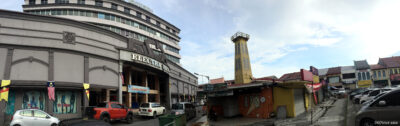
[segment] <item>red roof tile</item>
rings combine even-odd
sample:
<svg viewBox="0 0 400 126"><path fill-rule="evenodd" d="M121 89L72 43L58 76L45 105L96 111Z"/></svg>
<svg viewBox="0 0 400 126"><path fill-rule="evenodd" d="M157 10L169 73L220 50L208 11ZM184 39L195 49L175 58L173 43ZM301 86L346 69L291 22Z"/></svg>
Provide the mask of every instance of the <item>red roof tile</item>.
<svg viewBox="0 0 400 126"><path fill-rule="evenodd" d="M327 74L325 75L330 75L341 74L341 67L332 67L334 68L329 68Z"/></svg>
<svg viewBox="0 0 400 126"><path fill-rule="evenodd" d="M284 81L297 80L301 80L301 76L300 72L296 72L292 73L288 73L283 75L279 78L280 81Z"/></svg>
<svg viewBox="0 0 400 126"><path fill-rule="evenodd" d="M225 83L224 77L220 77L222 78L211 79L210 82L210 84L216 84L221 83Z"/></svg>
<svg viewBox="0 0 400 126"><path fill-rule="evenodd" d="M383 65L388 68L391 68L400 67L400 56L393 56L395 57L380 58L379 60L379 64Z"/></svg>
<svg viewBox="0 0 400 126"><path fill-rule="evenodd" d="M372 70L381 69L385 68L386 67L379 64L372 64L374 65L370 65L370 66Z"/></svg>

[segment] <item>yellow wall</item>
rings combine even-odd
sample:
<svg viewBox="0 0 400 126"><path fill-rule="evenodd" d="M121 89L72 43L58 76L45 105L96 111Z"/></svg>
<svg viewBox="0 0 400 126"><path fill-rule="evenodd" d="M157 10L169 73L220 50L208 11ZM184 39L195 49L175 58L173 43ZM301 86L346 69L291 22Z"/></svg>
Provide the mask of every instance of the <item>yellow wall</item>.
<svg viewBox="0 0 400 126"><path fill-rule="evenodd" d="M308 110L311 104L311 100L310 99L311 95L308 93L304 93L305 102L304 100L305 104L304 102L305 106L305 109Z"/></svg>
<svg viewBox="0 0 400 126"><path fill-rule="evenodd" d="M277 107L280 106L286 106L287 112L287 116L290 117L295 117L295 113L294 98L293 89L283 88L278 87L274 87L273 90L274 106L273 104L274 110L274 112L277 113Z"/></svg>

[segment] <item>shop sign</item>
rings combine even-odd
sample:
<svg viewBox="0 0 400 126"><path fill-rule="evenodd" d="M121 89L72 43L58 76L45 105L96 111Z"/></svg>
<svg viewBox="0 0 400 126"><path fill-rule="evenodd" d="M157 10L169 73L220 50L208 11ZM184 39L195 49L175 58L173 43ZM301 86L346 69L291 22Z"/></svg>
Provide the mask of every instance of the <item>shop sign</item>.
<svg viewBox="0 0 400 126"><path fill-rule="evenodd" d="M311 73L312 71L313 75L317 75L318 77L318 69L312 66L310 66L310 71Z"/></svg>
<svg viewBox="0 0 400 126"><path fill-rule="evenodd" d="M206 85L204 90L207 91L211 91L225 89L227 88L227 84L225 83L221 83L223 84L210 84Z"/></svg>
<svg viewBox="0 0 400 126"><path fill-rule="evenodd" d="M358 83L358 87L367 87L371 86L372 82L372 80L360 80L362 81L358 81L357 85Z"/></svg>
<svg viewBox="0 0 400 126"><path fill-rule="evenodd" d="M132 53L132 60L134 61L143 63L149 65L158 69L162 70L162 64L159 62L149 57L138 54Z"/></svg>
<svg viewBox="0 0 400 126"><path fill-rule="evenodd" d="M228 90L230 91L222 91L211 93L208 94L209 97L213 97L228 96L233 96L233 90Z"/></svg>
<svg viewBox="0 0 400 126"><path fill-rule="evenodd" d="M301 79L304 81L313 81L313 74L309 71L302 69L301 70L300 74L301 72Z"/></svg>
<svg viewBox="0 0 400 126"><path fill-rule="evenodd" d="M400 81L400 74L394 74L390 76L390 79L393 81Z"/></svg>
<svg viewBox="0 0 400 126"><path fill-rule="evenodd" d="M316 83L320 83L319 76L315 75L313 75L313 82Z"/></svg>
<svg viewBox="0 0 400 126"><path fill-rule="evenodd" d="M128 85L128 92L133 93L148 94L149 94L150 90L148 87L139 86L133 85Z"/></svg>
<svg viewBox="0 0 400 126"><path fill-rule="evenodd" d="M121 50L120 53L120 59L122 60L131 61L142 64L158 69L167 72L169 72L169 67L160 62L154 59L147 56L142 55L135 53Z"/></svg>

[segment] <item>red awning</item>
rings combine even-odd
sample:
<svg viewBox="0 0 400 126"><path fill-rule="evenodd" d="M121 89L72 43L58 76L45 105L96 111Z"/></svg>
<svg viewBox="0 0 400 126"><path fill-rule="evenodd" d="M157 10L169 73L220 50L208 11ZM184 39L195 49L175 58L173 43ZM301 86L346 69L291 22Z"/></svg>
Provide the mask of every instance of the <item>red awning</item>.
<svg viewBox="0 0 400 126"><path fill-rule="evenodd" d="M306 84L307 89L311 92L311 88L313 92L318 91L322 86L322 84L321 83L317 83L315 84Z"/></svg>

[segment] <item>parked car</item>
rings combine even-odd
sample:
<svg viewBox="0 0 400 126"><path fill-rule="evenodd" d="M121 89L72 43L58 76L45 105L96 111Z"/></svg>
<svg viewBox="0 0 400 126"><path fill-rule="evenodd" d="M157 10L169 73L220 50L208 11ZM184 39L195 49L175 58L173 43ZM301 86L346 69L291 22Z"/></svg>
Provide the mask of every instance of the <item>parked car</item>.
<svg viewBox="0 0 400 126"><path fill-rule="evenodd" d="M372 89L369 89L367 90L362 93L355 96L354 95L353 102L354 103L358 104L361 102L359 102L361 97L364 95L370 94L368 93L372 91Z"/></svg>
<svg viewBox="0 0 400 126"><path fill-rule="evenodd" d="M383 90L379 89L375 89L371 91L367 94L361 96L359 100L359 103L357 104L361 104L369 100L370 100L377 95L381 93L381 90L383 93Z"/></svg>
<svg viewBox="0 0 400 126"><path fill-rule="evenodd" d="M400 95L400 90L398 89L399 90L394 90L387 93L378 98L366 105L362 107L358 113L357 113L355 121L356 126L366 126L377 125L388 124L399 125L400 119L400 99L399 101Z"/></svg>
<svg viewBox="0 0 400 126"><path fill-rule="evenodd" d="M196 109L194 104L189 102L178 102L180 103L176 103L172 105L172 111L171 109L172 114L185 114L187 120L196 117L197 114Z"/></svg>
<svg viewBox="0 0 400 126"><path fill-rule="evenodd" d="M155 118L159 115L162 115L166 113L166 111L165 107L161 106L159 103L155 103L149 102L151 103L142 103L139 108L138 115L144 117L151 117Z"/></svg>
<svg viewBox="0 0 400 126"><path fill-rule="evenodd" d="M122 105L117 102L104 102L106 103L101 103L97 105L98 106L92 109L95 111L95 115L93 117L94 119L101 120L108 123L108 122L116 120L126 120L128 124L133 123L133 112L129 109Z"/></svg>
<svg viewBox="0 0 400 126"><path fill-rule="evenodd" d="M350 93L349 98L350 96L350 100L353 100L354 96L355 96L362 93L368 89L366 88L359 88L354 90Z"/></svg>
<svg viewBox="0 0 400 126"><path fill-rule="evenodd" d="M374 89L370 92L369 93L368 95L364 95L360 97L359 104L363 104L363 103L372 99L379 94L380 94L386 91L389 91L395 88L382 88L380 89Z"/></svg>
<svg viewBox="0 0 400 126"><path fill-rule="evenodd" d="M361 104L366 105L378 98L387 93L391 91L384 91L382 92L371 99Z"/></svg>
<svg viewBox="0 0 400 126"><path fill-rule="evenodd" d="M10 126L57 126L59 123L60 122L58 118L52 116L41 110L35 109L26 109L22 110L17 110L13 116L11 120Z"/></svg>

